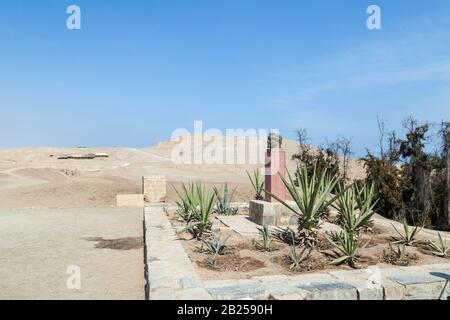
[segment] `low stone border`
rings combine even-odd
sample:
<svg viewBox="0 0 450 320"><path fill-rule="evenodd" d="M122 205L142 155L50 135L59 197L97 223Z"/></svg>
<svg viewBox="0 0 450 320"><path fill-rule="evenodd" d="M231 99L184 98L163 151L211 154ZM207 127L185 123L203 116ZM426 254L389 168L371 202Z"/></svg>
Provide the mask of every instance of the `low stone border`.
<svg viewBox="0 0 450 320"><path fill-rule="evenodd" d="M374 217L374 221L378 224L383 225L383 226L393 228L394 225L397 229L402 230L403 228L403 224L399 222L389 220L383 217L379 216L380 217ZM433 238L437 240L439 238L438 233L438 231L422 228L420 232L421 234L425 234L428 237ZM439 231L440 234L443 239L443 240L450 241L450 233L447 231Z"/></svg>
<svg viewBox="0 0 450 320"><path fill-rule="evenodd" d="M152 206L144 208L145 247L146 265L146 273L148 288L148 296L150 300L197 299L203 300L211 298L206 289L202 288L199 278L191 262L179 241L166 215L164 206Z"/></svg>
<svg viewBox="0 0 450 320"><path fill-rule="evenodd" d="M407 267L387 268L371 267L367 269L359 270L323 272L293 276L279 275L254 277L247 280L231 280L201 281L194 267L175 234L166 213L166 206L157 206L144 207L145 248L146 254L146 274L148 285L148 296L150 300L201 300L216 299L220 300L243 299L257 299L320 300L324 299L349 300L399 300L422 299L450 299L450 263Z"/></svg>

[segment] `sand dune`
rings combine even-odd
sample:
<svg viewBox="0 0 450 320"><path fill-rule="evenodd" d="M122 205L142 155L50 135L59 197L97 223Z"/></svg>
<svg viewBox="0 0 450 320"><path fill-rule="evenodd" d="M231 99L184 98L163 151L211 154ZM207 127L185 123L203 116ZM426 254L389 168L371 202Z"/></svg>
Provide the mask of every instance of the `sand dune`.
<svg viewBox="0 0 450 320"><path fill-rule="evenodd" d="M173 141L164 141L152 147L139 149L135 148L24 148L0 151L0 208L57 207L71 207L114 206L116 194L125 193L139 193L141 189L141 177L145 175L158 174L166 176L168 181L176 186L182 181L195 180L201 180L210 184L220 184L226 182L238 187L235 200L246 200L251 196L252 190L245 171L262 166L248 164L230 165L215 164L207 165L176 164L171 159L172 150L177 144ZM89 153L107 153L111 157L88 160L58 160L57 156L65 154L87 154ZM298 149L297 142L290 140L285 140L283 144L289 160ZM364 170L358 162L352 160L351 171L351 178L361 178L364 174ZM236 141L234 147L239 150L247 152L257 140L248 138L246 148L240 148L243 141ZM168 200L173 200L175 196L173 189L168 187ZM297 165L295 161L288 160L287 166L292 169ZM204 148L210 143L205 139Z"/></svg>

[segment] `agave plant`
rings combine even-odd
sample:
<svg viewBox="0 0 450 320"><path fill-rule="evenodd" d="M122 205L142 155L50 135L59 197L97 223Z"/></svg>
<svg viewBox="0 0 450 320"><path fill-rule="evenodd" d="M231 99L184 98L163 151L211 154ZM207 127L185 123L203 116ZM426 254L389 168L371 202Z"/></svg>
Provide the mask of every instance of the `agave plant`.
<svg viewBox="0 0 450 320"><path fill-rule="evenodd" d="M366 186L358 190L358 187L351 186L353 187L346 188L337 199L336 204L332 205L339 211L339 221L344 230L350 234L354 234L357 235L362 228L370 225L371 219L375 212L373 211L376 201L373 201L373 192L368 192Z"/></svg>
<svg viewBox="0 0 450 320"><path fill-rule="evenodd" d="M284 229L282 228L276 227L271 233L272 237L277 239L279 241L287 244L291 244L293 242L297 245L301 244L300 243L299 239L295 233L295 231L288 227Z"/></svg>
<svg viewBox="0 0 450 320"><path fill-rule="evenodd" d="M401 237L397 239L392 243L397 244L402 244L408 246L413 245L416 241L416 237L420 232L422 229L422 227L413 227L415 228L410 227L405 219L403 222L403 229L404 233L402 234L392 223L391 225L399 235Z"/></svg>
<svg viewBox="0 0 450 320"><path fill-rule="evenodd" d="M427 245L429 246L431 254L441 257L447 257L449 253L450 249L450 248L446 241L444 241L440 233L438 231L439 243L436 243L432 241L427 241Z"/></svg>
<svg viewBox="0 0 450 320"><path fill-rule="evenodd" d="M296 247L297 247L294 242L291 245L291 253L289 257L290 263L291 261L290 269L298 269L303 261L304 261L309 257L311 250L309 247L305 246L300 253L298 253Z"/></svg>
<svg viewBox="0 0 450 320"><path fill-rule="evenodd" d="M263 179L261 177L257 168L253 171L253 175L251 175L247 170L246 172L248 177L254 189L255 194L254 196L255 200L263 200L263 195L265 191L264 189L265 187L265 183Z"/></svg>
<svg viewBox="0 0 450 320"><path fill-rule="evenodd" d="M406 246L402 244L396 245L396 247L393 246L392 243L389 243L389 250L387 251L383 250L383 253L382 258L384 262L395 265L402 266L406 266L410 265L412 260L415 260L419 257L415 254L407 254L406 250Z"/></svg>
<svg viewBox="0 0 450 320"><path fill-rule="evenodd" d="M214 188L214 192L216 196L217 200L216 206L214 210L215 213L223 215L236 215L238 212L238 208L232 207L231 205L231 201L234 194L237 188L237 187L232 190L230 194L227 183L225 183L223 190L223 192L221 188L220 191L215 185Z"/></svg>
<svg viewBox="0 0 450 320"><path fill-rule="evenodd" d="M402 244L400 246L399 244L395 250L390 242L389 244L389 249L390 251L394 256L397 260L404 260L405 258L405 250L406 246Z"/></svg>
<svg viewBox="0 0 450 320"><path fill-rule="evenodd" d="M204 188L199 182L193 186L195 197L195 202L188 201L189 212L189 220L187 220L187 227L180 231L188 231L194 234L195 237L200 238L205 234L209 233L212 225L211 218L213 212L214 204L216 199L214 191Z"/></svg>
<svg viewBox="0 0 450 320"><path fill-rule="evenodd" d="M373 182L369 188L365 183L363 186L358 185L360 184L355 183L354 186L358 194L357 200L358 202L358 209L359 209L363 212L368 212L373 211L373 209L377 203L379 199L375 199L376 192L375 191L375 185Z"/></svg>
<svg viewBox="0 0 450 320"><path fill-rule="evenodd" d="M369 188L366 183L361 187L357 184L355 184L356 191L358 192L358 199L357 197L358 204L358 208L361 216L365 216L368 215L369 217L365 219L361 226L363 228L371 228L374 224L372 217L375 213L374 209L377 204L379 200L376 196L375 185L376 184L372 183Z"/></svg>
<svg viewBox="0 0 450 320"><path fill-rule="evenodd" d="M261 236L261 243L256 242L257 247L265 251L269 251L271 250L270 245L271 247L272 238L268 228L267 225L264 224L261 228L257 228Z"/></svg>
<svg viewBox="0 0 450 320"><path fill-rule="evenodd" d="M178 207L177 213L187 222L191 221L192 212L192 208L195 208L198 204L197 191L194 183L191 182L187 184L183 183L180 191L178 190L172 185L173 188L178 195L179 199L176 203Z"/></svg>
<svg viewBox="0 0 450 320"><path fill-rule="evenodd" d="M295 203L297 207L291 205L276 195L268 192L274 198L299 217L298 230L302 243L312 247L317 243L317 230L319 223L320 214L332 203L338 198L340 194L333 196L332 192L339 180L337 176L329 178L325 168L319 177L316 172L315 167L312 175L309 176L305 165L301 170L298 166L296 171L297 183L288 171L288 178L279 175L289 194Z"/></svg>
<svg viewBox="0 0 450 320"><path fill-rule="evenodd" d="M206 239L206 240L202 239L203 244L206 246L206 251L212 254L217 255L222 255L226 253L229 249L225 244L228 240L230 237L230 235L224 238L222 238L220 234L216 234L210 239Z"/></svg>
<svg viewBox="0 0 450 320"><path fill-rule="evenodd" d="M368 242L362 246L359 240L354 235L345 231L336 236L336 240L332 240L327 238L330 243L338 250L335 254L335 259L330 263L337 265L344 263L346 263L353 268L356 268L356 263L360 261L358 255L358 251L366 246Z"/></svg>

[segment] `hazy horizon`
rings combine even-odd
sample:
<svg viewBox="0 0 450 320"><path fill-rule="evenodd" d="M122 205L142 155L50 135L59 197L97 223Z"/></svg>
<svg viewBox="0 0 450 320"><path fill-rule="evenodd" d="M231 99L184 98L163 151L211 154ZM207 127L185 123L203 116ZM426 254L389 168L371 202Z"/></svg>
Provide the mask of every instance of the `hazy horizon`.
<svg viewBox="0 0 450 320"><path fill-rule="evenodd" d="M401 122L410 115L421 121L439 122L450 119L450 2L437 0L420 3L408 1L324 1L204 1L123 1L95 2L83 0L75 1L44 1L34 2L20 0L0 3L0 105L3 113L0 119L1 149L44 146L148 147L170 138L172 131L182 127L192 131L194 120L202 120L205 129L279 129L284 137L295 140L295 129L306 128L311 139L310 143L317 146L341 136L351 138L356 157L363 155L366 148L376 150L378 132L376 116L385 120L388 129L394 129L402 133ZM81 30L67 30L66 25L66 7L76 3L81 9ZM382 30L367 30L367 6L375 3L381 7Z"/></svg>

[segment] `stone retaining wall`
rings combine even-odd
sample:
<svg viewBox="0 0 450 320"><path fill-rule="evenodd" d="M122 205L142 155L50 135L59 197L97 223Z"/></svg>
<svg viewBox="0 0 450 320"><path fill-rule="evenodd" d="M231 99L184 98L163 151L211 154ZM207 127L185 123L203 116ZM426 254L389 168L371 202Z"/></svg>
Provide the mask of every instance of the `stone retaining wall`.
<svg viewBox="0 0 450 320"><path fill-rule="evenodd" d="M423 299L450 299L450 263L407 267L385 268L371 267L367 269L357 270L322 272L292 276L280 275L260 276L245 280L231 280L201 281L194 267L179 241L168 219L164 206L151 206L144 209L145 242L147 277L149 292L149 299L154 300L200 300L217 299L221 300L242 299L260 299L317 300L327 299L336 300L400 300Z"/></svg>

